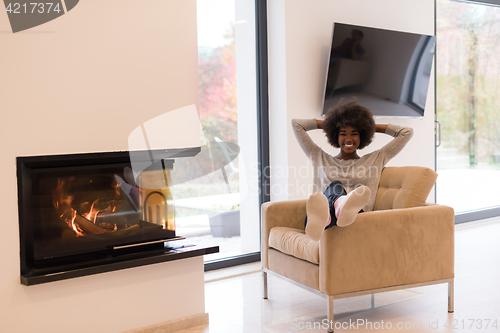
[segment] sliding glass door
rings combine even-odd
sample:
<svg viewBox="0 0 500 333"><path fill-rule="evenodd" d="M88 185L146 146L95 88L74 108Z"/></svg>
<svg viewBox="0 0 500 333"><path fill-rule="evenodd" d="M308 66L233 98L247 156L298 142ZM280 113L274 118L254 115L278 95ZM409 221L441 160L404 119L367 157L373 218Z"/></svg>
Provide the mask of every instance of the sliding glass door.
<svg viewBox="0 0 500 333"><path fill-rule="evenodd" d="M256 253L257 259L260 251L259 196L258 161L256 38L255 0L197 0L199 104L198 112L200 116L202 137L202 152L185 165L175 168L174 179L186 179L175 186L176 219L178 234L188 237L195 245L220 246L220 253L205 256L205 263Z"/></svg>
<svg viewBox="0 0 500 333"><path fill-rule="evenodd" d="M457 214L475 212L500 207L500 196L498 192L500 184L500 8L488 5L447 0L437 0L437 118L440 123L440 145L437 149L437 171L439 175L437 182L437 202L453 207Z"/></svg>

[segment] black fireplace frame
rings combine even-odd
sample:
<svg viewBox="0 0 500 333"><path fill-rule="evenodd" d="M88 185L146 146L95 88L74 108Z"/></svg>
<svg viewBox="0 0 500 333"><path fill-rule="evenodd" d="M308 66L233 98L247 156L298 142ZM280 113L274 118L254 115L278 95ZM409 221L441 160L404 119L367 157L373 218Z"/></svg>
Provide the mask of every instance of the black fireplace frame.
<svg viewBox="0 0 500 333"><path fill-rule="evenodd" d="M79 167L91 165L103 165L121 163L130 164L130 153L127 151L113 152L74 154L60 155L17 157L18 199L21 283L25 285L30 285L60 280L75 277L161 262L219 252L218 247L201 248L183 245L175 247L172 241L185 238L181 236L170 239L159 239L144 243L139 243L132 246L117 247L103 251L82 254L66 257L62 260L58 258L44 260L42 264L36 263L34 252L34 237L32 232L34 227L33 204L31 195L32 187L31 171L39 168ZM184 149L159 150L140 152L144 156L155 157L156 161L160 155L160 160L194 156L200 152L200 147Z"/></svg>

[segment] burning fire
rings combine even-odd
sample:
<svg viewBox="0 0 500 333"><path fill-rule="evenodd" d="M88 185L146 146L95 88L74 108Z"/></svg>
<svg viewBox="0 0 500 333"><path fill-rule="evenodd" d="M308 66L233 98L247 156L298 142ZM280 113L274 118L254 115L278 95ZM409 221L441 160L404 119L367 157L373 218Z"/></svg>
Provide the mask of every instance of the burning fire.
<svg viewBox="0 0 500 333"><path fill-rule="evenodd" d="M75 177L69 178L59 178L58 183L53 192L53 204L61 220L63 220L75 234L76 237L84 236L90 234L96 234L117 231L118 227L116 223L112 224L104 222L98 223L98 214L109 214L114 213L120 200L120 185L116 183L112 185L115 191L113 199L98 198L93 201L89 208L89 201L78 204L74 202L76 197L72 194L67 194L71 191L70 186ZM74 208L75 205L80 208Z"/></svg>

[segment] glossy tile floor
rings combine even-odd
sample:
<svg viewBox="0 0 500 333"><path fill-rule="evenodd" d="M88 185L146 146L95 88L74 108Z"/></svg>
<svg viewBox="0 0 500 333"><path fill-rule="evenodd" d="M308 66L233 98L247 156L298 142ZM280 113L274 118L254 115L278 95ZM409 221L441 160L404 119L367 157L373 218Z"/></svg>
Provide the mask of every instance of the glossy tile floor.
<svg viewBox="0 0 500 333"><path fill-rule="evenodd" d="M370 308L370 296L362 296L334 301L336 332L371 332L375 331L408 332L500 332L500 219L496 218L458 225L456 229L456 250L455 313L447 314L447 284L376 294L374 308ZM206 273L211 276L206 283L206 310L210 316L210 324L181 332L183 333L268 332L272 333L285 332L325 332L322 321L326 319L326 300L276 277L269 276L269 300L262 299L262 285L261 274L255 272L258 263L248 268L252 273L224 279L224 271Z"/></svg>

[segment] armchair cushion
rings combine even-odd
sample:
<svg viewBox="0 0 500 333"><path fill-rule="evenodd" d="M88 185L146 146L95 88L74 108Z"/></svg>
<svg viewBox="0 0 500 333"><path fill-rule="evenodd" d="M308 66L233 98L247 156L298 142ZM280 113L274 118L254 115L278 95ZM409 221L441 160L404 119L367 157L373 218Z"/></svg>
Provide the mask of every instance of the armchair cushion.
<svg viewBox="0 0 500 333"><path fill-rule="evenodd" d="M311 239L301 230L287 227L275 227L271 229L269 237L269 247L273 248L281 252L310 262L315 264L319 264L319 242Z"/></svg>
<svg viewBox="0 0 500 333"><path fill-rule="evenodd" d="M405 167L385 167L382 172L378 189L375 201L374 210L381 210L417 207L425 205L428 196L435 183L438 174L429 168L413 166L407 166Z"/></svg>

